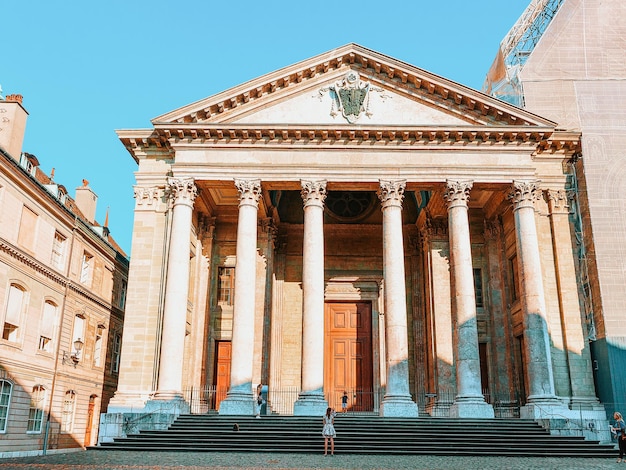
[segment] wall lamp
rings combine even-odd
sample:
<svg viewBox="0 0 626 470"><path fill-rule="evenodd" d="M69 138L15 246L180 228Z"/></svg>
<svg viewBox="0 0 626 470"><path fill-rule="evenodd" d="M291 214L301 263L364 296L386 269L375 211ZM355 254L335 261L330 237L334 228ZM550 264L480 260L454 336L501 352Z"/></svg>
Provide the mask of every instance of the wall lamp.
<svg viewBox="0 0 626 470"><path fill-rule="evenodd" d="M63 356L62 363L65 365L69 364L74 366L75 368L80 360L80 354L82 349L84 345L83 341L79 338L73 342L74 352L68 354L66 351L63 351Z"/></svg>

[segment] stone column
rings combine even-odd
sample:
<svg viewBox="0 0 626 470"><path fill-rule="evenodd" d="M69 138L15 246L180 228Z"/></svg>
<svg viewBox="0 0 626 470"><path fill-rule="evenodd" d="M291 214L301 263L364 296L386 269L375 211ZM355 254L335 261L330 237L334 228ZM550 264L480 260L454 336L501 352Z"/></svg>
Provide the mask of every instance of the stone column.
<svg viewBox="0 0 626 470"><path fill-rule="evenodd" d="M232 349L230 386L226 398L220 403L219 414L230 415L254 415L254 396L252 388L254 345L256 267L257 253L257 226L258 204L261 194L261 180L234 180L239 193L239 209L237 233L235 276L233 318Z"/></svg>
<svg viewBox="0 0 626 470"><path fill-rule="evenodd" d="M190 237L193 207L194 200L197 194L197 188L192 178L168 178L170 196L173 202L172 215L172 221L166 279L159 372L155 399L164 400L182 400L182 379L189 284L190 256Z"/></svg>
<svg viewBox="0 0 626 470"><path fill-rule="evenodd" d="M451 417L494 418L494 412L492 406L486 403L482 394L475 297L468 210L469 193L473 185L471 181L448 181L444 197L448 206L448 223L450 247L451 274L453 278L454 305L456 333L455 351L457 386L457 394L450 412Z"/></svg>
<svg viewBox="0 0 626 470"><path fill-rule="evenodd" d="M302 279L303 297L302 366L302 390L294 406L294 415L319 416L324 414L328 405L324 395L324 260L323 205L326 195L326 181L301 181L302 189L301 193L304 209L303 257Z"/></svg>
<svg viewBox="0 0 626 470"><path fill-rule="evenodd" d="M563 327L564 348L566 352L571 392L571 401L572 409L589 409L594 407L599 403L595 393L589 345L585 337L581 320L582 314L578 294L578 287L575 262L572 254L574 250L569 220L569 207L565 190L546 190L546 198L548 203L551 226L555 268L559 302ZM557 377L556 388L560 380L564 381L565 377Z"/></svg>
<svg viewBox="0 0 626 470"><path fill-rule="evenodd" d="M534 201L538 196L538 181L514 181L509 197L513 203L517 248L517 256L521 281L521 291L524 320L524 338L526 374L529 394L527 398L527 405L520 410L523 418L534 418L549 412L549 407L559 405L555 392L550 347L550 342L546 318L546 308L540 254L535 220Z"/></svg>
<svg viewBox="0 0 626 470"><path fill-rule="evenodd" d="M456 375L454 365L454 344L452 314L452 298L450 268L450 247L448 231L448 220L442 217L434 218L427 217L421 232L422 236L424 257L424 270L428 276L428 281L426 285L428 302L426 307L429 317L432 344L430 349L432 368L432 377L426 392L435 393L434 397L428 399L426 404L428 412L434 417L441 416L448 417L450 405L456 393Z"/></svg>
<svg viewBox="0 0 626 470"><path fill-rule="evenodd" d="M199 227L199 241L201 245L196 293L194 305L193 323L191 327L190 342L192 353L190 372L190 385L197 387L203 386L206 382L208 374L207 353L206 349L209 338L209 333L207 327L210 315L209 310L209 301L210 275L212 260L212 255L216 218L200 215L198 223Z"/></svg>
<svg viewBox="0 0 626 470"><path fill-rule="evenodd" d="M416 403L412 401L409 389L408 360L408 339L407 320L405 266L402 224L402 203L405 185L405 181L380 181L380 188L378 194L381 203L383 214L383 256L385 295L386 345L387 362L386 373L386 389L381 408L382 416L399 417L418 417L418 411Z"/></svg>
<svg viewBox="0 0 626 470"><path fill-rule="evenodd" d="M510 318L506 310L505 297L504 277L506 262L503 237L504 229L500 220L495 218L485 222L484 227L486 251L487 255L487 265L489 292L489 313L491 328L492 361L498 372L494 378L495 392L504 399L513 400L513 363L511 359L513 354L513 346L510 340L513 336Z"/></svg>

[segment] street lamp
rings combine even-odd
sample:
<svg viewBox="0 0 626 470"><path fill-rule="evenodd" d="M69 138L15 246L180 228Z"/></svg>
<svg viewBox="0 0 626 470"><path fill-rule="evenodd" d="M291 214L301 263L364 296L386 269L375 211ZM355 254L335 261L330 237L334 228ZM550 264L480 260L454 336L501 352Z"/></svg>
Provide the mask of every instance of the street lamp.
<svg viewBox="0 0 626 470"><path fill-rule="evenodd" d="M85 343L79 338L73 342L74 351L69 354L65 351L63 351L63 355L62 364L72 364L75 368L80 360L80 354L83 347Z"/></svg>

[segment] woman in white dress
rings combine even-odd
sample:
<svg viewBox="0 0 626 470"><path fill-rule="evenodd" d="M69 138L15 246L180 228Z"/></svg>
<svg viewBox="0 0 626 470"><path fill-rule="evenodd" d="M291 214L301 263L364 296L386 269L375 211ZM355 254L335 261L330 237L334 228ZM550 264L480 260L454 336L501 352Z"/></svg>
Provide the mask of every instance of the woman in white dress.
<svg viewBox="0 0 626 470"><path fill-rule="evenodd" d="M328 407L326 413L323 417L323 427L322 434L324 437L324 455L326 456L328 452L328 445L329 439L331 446L331 455L334 455L334 438L336 434L334 426L334 417L335 415L332 408Z"/></svg>

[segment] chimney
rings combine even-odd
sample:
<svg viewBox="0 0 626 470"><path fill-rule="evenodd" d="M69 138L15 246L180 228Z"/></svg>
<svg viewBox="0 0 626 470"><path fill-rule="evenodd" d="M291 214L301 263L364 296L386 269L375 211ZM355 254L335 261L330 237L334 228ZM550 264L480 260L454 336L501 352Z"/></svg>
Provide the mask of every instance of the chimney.
<svg viewBox="0 0 626 470"><path fill-rule="evenodd" d="M97 196L91 189L87 180L83 179L83 186L76 188L76 193L75 202L87 221L93 225L95 221L96 208L97 202Z"/></svg>
<svg viewBox="0 0 626 470"><path fill-rule="evenodd" d="M3 99L0 95L0 146L14 159L19 162L22 151L22 146L25 132L26 122L28 114L22 104L23 95L12 94Z"/></svg>

